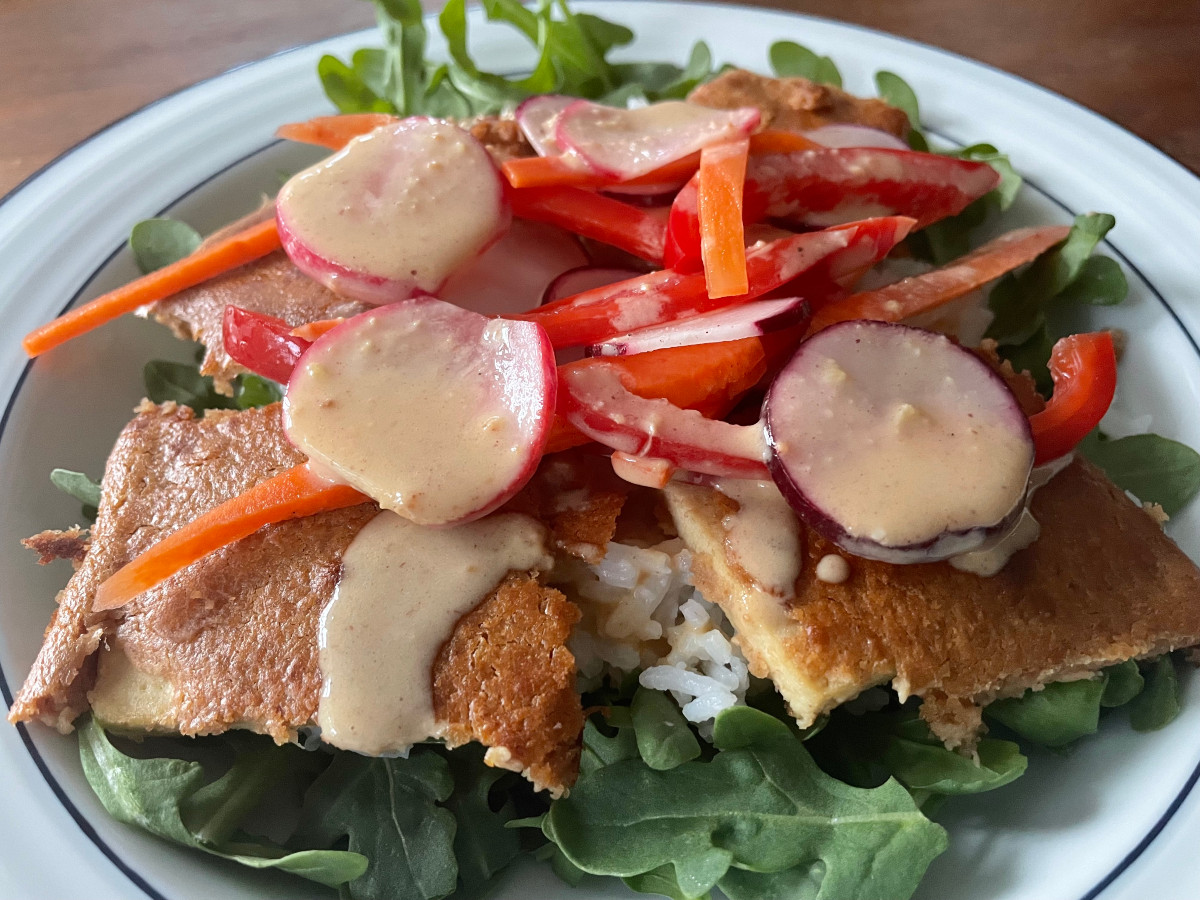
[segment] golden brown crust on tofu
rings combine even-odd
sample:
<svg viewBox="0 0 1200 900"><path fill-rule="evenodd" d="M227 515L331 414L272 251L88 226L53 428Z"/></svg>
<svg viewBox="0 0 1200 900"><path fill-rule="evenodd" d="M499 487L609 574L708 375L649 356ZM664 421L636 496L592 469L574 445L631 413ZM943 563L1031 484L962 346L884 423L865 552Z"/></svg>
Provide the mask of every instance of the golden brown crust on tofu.
<svg viewBox="0 0 1200 900"><path fill-rule="evenodd" d="M463 121L461 125L486 148L498 165L511 159L536 155L514 118L485 115Z"/></svg>
<svg viewBox="0 0 1200 900"><path fill-rule="evenodd" d="M863 125L885 131L903 139L909 132L907 114L875 98L859 98L831 85L822 85L803 78L773 78L738 69L727 72L693 90L688 98L691 102L710 107L724 109L753 106L762 110L761 127L799 131L805 131L831 124L847 123Z"/></svg>
<svg viewBox="0 0 1200 900"><path fill-rule="evenodd" d="M62 593L41 651L9 715L14 721L38 718L65 731L88 704L89 689L99 717L114 729L214 733L237 727L267 733L280 742L295 739L300 728L316 723L321 683L317 636L320 612L333 596L345 548L379 509L372 503L270 526L195 563L116 613L93 614L90 609L97 586L121 565L197 515L304 459L283 436L279 406L241 412L211 412L201 420L184 407L144 405L119 437L106 469L101 507L83 563ZM538 784L558 792L570 785L577 770L582 715L574 685L574 659L563 645L579 613L557 593L526 577L513 576L457 626L431 676L455 741L496 741L493 761L527 772ZM94 684L97 650L101 683Z"/></svg>
<svg viewBox="0 0 1200 900"><path fill-rule="evenodd" d="M843 585L818 581L814 569L823 556L840 550L814 533L803 528L803 564L794 599L787 603L758 589L728 560L722 523L729 501L711 489L684 485L669 486L668 499L682 536L695 553L697 586L727 611L754 672L772 678L802 725L868 687L891 680L901 696L925 697L924 715L938 735L950 745L971 745L979 726L978 707L1037 685L1073 678L1118 661L1155 654L1200 642L1200 571L1144 512L1090 464L1080 459L1035 494L1031 509L1041 526L1041 538L1015 555L999 574L986 578L957 570L946 563L898 566L850 557L851 575Z"/></svg>
<svg viewBox="0 0 1200 900"><path fill-rule="evenodd" d="M169 327L182 339L199 341L206 347L200 370L202 374L212 375L219 391L232 393L231 380L246 370L233 361L223 349L222 325L226 306L233 305L282 319L294 327L323 319L352 316L366 309L366 305L341 298L300 272L281 250L248 264L151 306L148 312L153 318Z"/></svg>
<svg viewBox="0 0 1200 900"><path fill-rule="evenodd" d="M48 530L22 540L22 545L36 552L39 556L39 565L46 565L58 559L69 559L76 565L81 563L87 551L88 541L88 531L77 526L65 531Z"/></svg>
<svg viewBox="0 0 1200 900"><path fill-rule="evenodd" d="M433 668L433 704L437 720L452 723L445 734L451 747L474 740L489 746L488 763L522 772L539 788L558 793L573 783L578 772L583 716L575 684L575 659L564 644L581 613L559 591L542 586L532 577L513 573L487 600L458 622L454 637L443 646Z"/></svg>

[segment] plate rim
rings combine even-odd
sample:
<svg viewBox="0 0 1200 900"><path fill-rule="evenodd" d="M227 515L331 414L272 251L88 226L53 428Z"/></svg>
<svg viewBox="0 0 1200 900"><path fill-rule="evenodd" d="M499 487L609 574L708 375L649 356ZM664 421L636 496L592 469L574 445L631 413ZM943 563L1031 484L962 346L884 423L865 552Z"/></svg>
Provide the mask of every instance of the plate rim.
<svg viewBox="0 0 1200 900"><path fill-rule="evenodd" d="M725 13L746 12L789 21L812 21L897 42L988 72L1001 79L1030 88L1056 104L1067 104L1091 121L1151 152L1159 164L1166 163L1173 179L1181 176L1195 187L1200 184L1200 175L1150 141L1083 103L1002 68L935 45L873 27L819 15L772 8L749 7L727 0L686 0L662 3L657 0L605 0L605 5L620 3L625 6L682 5L720 10ZM57 154L0 197L0 209L98 139L167 104L216 81L279 58L309 50L318 45L362 35L378 34L372 27L311 40L231 67L150 101L94 131ZM151 900L170 900L144 878L101 837L85 814L76 806L41 756L24 722L15 726L41 777L87 837L115 867ZM1096 900L1146 851L1189 798L1200 777L1199 763L1154 825L1121 861L1079 900ZM1103 242L1153 294L1200 357L1200 341L1157 287L1115 242L1107 238ZM226 163L170 200L156 215L162 214L233 169L282 142L275 138ZM4 435L11 414L35 360L26 360L8 395L0 419L0 439ZM119 243L85 278L61 310L72 307L125 246ZM1075 212L1063 201L1032 181L1029 186L1072 216ZM11 709L13 694L0 664L0 696ZM962 143L932 128L927 130L954 143ZM477 6L469 12L477 18L483 14ZM438 14L429 12L424 18L430 23Z"/></svg>

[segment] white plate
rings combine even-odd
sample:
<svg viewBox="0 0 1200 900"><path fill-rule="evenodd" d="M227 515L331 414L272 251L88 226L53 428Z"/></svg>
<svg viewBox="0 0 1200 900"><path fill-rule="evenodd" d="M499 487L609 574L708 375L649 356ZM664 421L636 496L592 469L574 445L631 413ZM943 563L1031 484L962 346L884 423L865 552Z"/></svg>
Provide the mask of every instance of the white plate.
<svg viewBox="0 0 1200 900"><path fill-rule="evenodd" d="M272 141L274 125L328 111L313 70L321 53L343 54L376 38L369 33L335 39L246 66L152 105L102 132L52 164L0 204L0 397L8 398L0 425L0 570L6 587L0 601L0 686L7 704L27 671L52 608L51 598L67 577L65 563L41 570L16 541L43 528L72 525L79 505L49 488L47 470L56 465L99 474L113 438L141 394L140 367L144 359L183 352L163 329L134 319L115 323L27 366L18 338L66 307L129 279L136 273L123 243L132 222L167 211L209 230L256 205L259 192L274 192L280 171L295 171L313 152ZM1094 320L1127 328L1133 337L1122 367L1121 401L1129 416L1151 416L1152 429L1200 447L1200 313L1195 286L1200 279L1200 181L1157 150L1088 111L1026 82L941 51L859 28L798 16L733 7L612 1L579 5L628 24L643 38L623 56L683 60L694 39L707 39L718 58L763 71L770 42L791 38L836 58L852 91L870 94L873 70L894 69L916 88L930 130L952 143L990 140L1005 149L1029 181L1018 219L1066 222L1072 212L1100 209L1115 213L1119 224L1105 250L1124 264L1133 288L1127 304ZM919 897L944 899L1077 900L1186 896L1200 829L1200 799L1191 792L1200 770L1200 701L1189 695L1181 718L1161 733L1137 736L1115 715L1098 738L1083 741L1070 755L1033 754L1028 774L1000 792L953 801L941 819L951 830L951 849L933 864ZM329 896L296 879L254 873L176 848L108 820L81 777L75 743L42 727L0 729L0 897L168 898ZM500 70L519 70L531 61L527 48L506 29L483 26L475 10L472 42L481 60ZM543 870L523 867L509 878L500 897L623 896L623 892L567 891ZM1200 558L1200 510L1195 503L1169 530L1194 558Z"/></svg>

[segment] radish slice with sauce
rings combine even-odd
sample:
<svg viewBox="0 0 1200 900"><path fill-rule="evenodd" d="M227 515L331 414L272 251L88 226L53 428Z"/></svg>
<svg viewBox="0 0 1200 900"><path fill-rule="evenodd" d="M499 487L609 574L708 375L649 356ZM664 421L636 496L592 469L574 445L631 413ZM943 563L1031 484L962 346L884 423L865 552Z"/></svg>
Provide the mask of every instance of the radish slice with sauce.
<svg viewBox="0 0 1200 900"><path fill-rule="evenodd" d="M514 115L515 121L529 143L539 156L551 156L561 154L561 149L555 139L558 116L562 111L576 102L577 98L560 95L538 95L524 100L516 109Z"/></svg>
<svg viewBox="0 0 1200 900"><path fill-rule="evenodd" d="M490 315L511 315L527 311L542 301L548 291L564 274L587 266L589 259L578 238L565 230L548 224L515 218L505 235L480 256L454 273L438 293L439 298L469 310Z"/></svg>
<svg viewBox="0 0 1200 900"><path fill-rule="evenodd" d="M1013 526L1024 507L1035 450L1028 420L1003 380L979 358L942 335L906 326L870 321L853 321L831 326L803 343L770 388L764 406L772 476L793 508L808 525L853 555L899 564L937 561L978 548Z"/></svg>
<svg viewBox="0 0 1200 900"><path fill-rule="evenodd" d="M554 416L557 385L554 354L544 331L533 323L489 318L430 297L420 297L359 314L316 341L301 358L290 379L284 403L285 426L289 439L322 469L419 525L449 525L481 518L507 501L529 480L540 461Z"/></svg>
<svg viewBox="0 0 1200 900"><path fill-rule="evenodd" d="M560 371L560 413L577 429L597 442L631 457L648 457L667 465L702 474L724 477L763 479L768 475L765 463L766 449L762 425L740 426L704 417L699 411L682 409L665 400L642 398L629 391L622 382L620 370L611 362L580 367L567 367Z"/></svg>
<svg viewBox="0 0 1200 900"><path fill-rule="evenodd" d="M619 356L647 352L668 347L715 343L762 335L787 328L805 324L809 318L809 308L802 298L780 298L752 302L636 331L589 346L588 356Z"/></svg>
<svg viewBox="0 0 1200 900"><path fill-rule="evenodd" d="M762 114L755 108L749 107L726 110L711 109L682 101L668 101L630 110L579 100L558 113L555 141L564 152L573 152L589 167L600 174L619 179L635 178L696 152L711 144L746 136L758 126Z"/></svg>
<svg viewBox="0 0 1200 900"><path fill-rule="evenodd" d="M299 269L340 295L373 305L407 299L419 292L436 292L453 272L476 257L504 233L511 219L502 179L485 148L468 133L450 123L411 117L352 140L342 151L291 178L277 198L277 219L284 249Z"/></svg>

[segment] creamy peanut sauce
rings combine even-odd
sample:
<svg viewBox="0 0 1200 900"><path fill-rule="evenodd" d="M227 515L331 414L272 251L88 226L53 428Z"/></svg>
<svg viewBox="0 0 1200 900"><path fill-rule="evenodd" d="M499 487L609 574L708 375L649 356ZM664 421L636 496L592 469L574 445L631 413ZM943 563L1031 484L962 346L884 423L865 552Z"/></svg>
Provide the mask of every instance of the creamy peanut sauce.
<svg viewBox="0 0 1200 900"><path fill-rule="evenodd" d="M344 324L338 340L315 344L290 382L284 406L288 437L319 466L414 522L438 524L456 520L483 507L515 481L527 465L521 421L515 414L499 411L493 395L502 388L477 377L481 358L476 340L467 339L458 323L442 323L435 309L399 329L383 309ZM501 320L481 320L481 339L500 338L509 324Z"/></svg>
<svg viewBox="0 0 1200 900"><path fill-rule="evenodd" d="M823 582L831 584L842 584L850 577L850 567L848 561L843 557L837 554L827 554L819 560L815 570L816 578Z"/></svg>
<svg viewBox="0 0 1200 900"><path fill-rule="evenodd" d="M984 577L990 577L1001 571L1015 553L1033 544L1040 535L1040 526L1028 507L1035 491L1046 484L1074 460L1075 454L1071 453L1034 468L1030 474L1029 487L1025 508L1012 528L1003 534L992 539L979 550L957 555L948 560L952 567Z"/></svg>
<svg viewBox="0 0 1200 900"><path fill-rule="evenodd" d="M548 570L554 563L546 548L544 528L527 515L505 513L451 528L437 529L418 525L385 510L369 522L348 547L334 597L321 615L319 633L319 663L324 680L317 713L323 740L335 746L369 755L401 754L416 742L440 735L442 727L435 719L432 698L432 669L441 646L451 637L455 624L490 594L510 571Z"/></svg>
<svg viewBox="0 0 1200 900"><path fill-rule="evenodd" d="M1015 411L995 409L1004 396L990 371L965 368L952 374L927 356L928 344L918 332L900 341L876 341L867 333L851 346L836 340L834 348L807 371L789 376L787 395L779 400L790 407L789 421L774 429L775 445L798 461L790 467L802 478L807 499L854 538L862 538L887 548L917 545L957 533L964 534L956 552L976 549L984 535L973 531L1003 522L1024 500L1034 450L1028 434L1008 420Z"/></svg>
<svg viewBox="0 0 1200 900"><path fill-rule="evenodd" d="M319 255L346 268L433 291L462 264L484 249L503 224L502 190L494 167L482 146L463 130L449 123L415 119L380 129L352 140L342 151L293 177L280 192L277 202L287 226Z"/></svg>
<svg viewBox="0 0 1200 900"><path fill-rule="evenodd" d="M715 484L717 490L738 504L738 510L724 517L725 543L731 557L750 578L763 590L783 598L793 598L802 563L801 531L796 515L773 482L744 479L723 479Z"/></svg>

